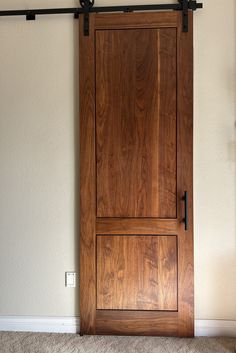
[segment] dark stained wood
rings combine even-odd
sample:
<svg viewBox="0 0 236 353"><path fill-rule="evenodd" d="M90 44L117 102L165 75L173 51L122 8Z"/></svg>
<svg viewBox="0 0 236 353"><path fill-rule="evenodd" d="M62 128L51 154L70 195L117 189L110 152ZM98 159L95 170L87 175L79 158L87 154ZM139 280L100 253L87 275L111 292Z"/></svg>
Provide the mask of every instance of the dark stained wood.
<svg viewBox="0 0 236 353"><path fill-rule="evenodd" d="M98 310L96 316L96 330L97 334L106 335L134 335L157 336L178 336L178 312L169 312L135 311L116 311Z"/></svg>
<svg viewBox="0 0 236 353"><path fill-rule="evenodd" d="M97 309L134 310L146 310L177 311L177 245L176 236L104 236L97 236Z"/></svg>
<svg viewBox="0 0 236 353"><path fill-rule="evenodd" d="M175 28L167 29L106 30L96 32L96 100L97 164L97 217L143 217L176 218L176 177L177 173L176 166L176 35Z"/></svg>
<svg viewBox="0 0 236 353"><path fill-rule="evenodd" d="M95 88L94 76L95 74L94 51L94 38L93 34L94 22L94 16L90 16L90 36L86 37L83 33L83 16L80 21L80 79L80 327L81 333L94 334L95 330L96 298L96 235L95 231L96 213L96 195L95 172Z"/></svg>
<svg viewBox="0 0 236 353"><path fill-rule="evenodd" d="M170 218L175 218L177 215L177 160L177 105L177 64L176 60L177 50L177 46L176 29L158 29L158 65L159 87L159 106L158 110L159 118L159 125L158 148L157 152L158 160L158 189L157 194L159 198L159 207L157 217ZM151 152L155 155L155 151Z"/></svg>
<svg viewBox="0 0 236 353"><path fill-rule="evenodd" d="M143 219L145 218L140 219L136 218L137 219L131 218L127 219L123 218L98 218L96 224L96 233L99 234L134 234L132 235L138 234L157 235L155 234L169 235L173 235L177 234L177 231L179 222L178 220L152 219Z"/></svg>
<svg viewBox="0 0 236 353"><path fill-rule="evenodd" d="M170 12L122 14L90 14L90 37L83 37L83 17L80 22L80 122L81 146L80 157L81 165L80 188L81 192L80 277L80 300L81 334L154 335L192 337L194 332L193 279L193 190L192 186L193 118L193 62L192 13L190 12L189 33L182 33L182 12ZM176 311L140 310L117 310L97 309L97 283L103 292L102 299L98 297L98 305L103 304L105 290L97 277L98 269L100 278L105 275L96 267L102 265L107 273L122 276L118 284L121 289L124 275L128 271L138 278L138 283L144 282L145 293L150 292L151 307L156 305L152 288L145 284L151 281L151 265L158 266L158 259L148 255L161 249L164 258L170 259L176 263L175 269L178 283L170 292L177 291ZM124 196L125 202L116 195L120 191L114 183L114 178L108 178L109 173L114 171L121 161L114 159L111 139L109 139L109 149L101 138L113 136L117 139L124 148L119 151L131 164L123 163L123 170L119 170L119 176L127 165L132 175L132 185L118 180L122 188L127 188L129 192ZM100 165L100 181L104 182L105 178L109 179L112 185L108 185L110 195L105 204L97 203L98 171L96 167L104 158L105 145L105 160L114 163L102 170ZM185 233L183 220L184 216L184 203L182 199L186 189L189 194L189 230ZM138 115L130 115L128 120L121 120L124 136L120 135L113 114L133 111ZM107 258L110 250L108 246L103 247L106 236L114 245L114 239L120 238L119 245L113 246L115 260L104 261L102 254ZM168 299L169 290L164 289L161 295L160 307L174 301L171 293ZM126 239L137 239L137 245L144 239L145 246L137 246L136 254L143 256L143 263L134 253L134 249ZM137 81L134 86L133 75L124 75L120 65L124 64L124 73L132 73L130 60L136 66L135 77ZM162 281L157 284L163 288L168 280L167 268L161 270ZM111 58L115 64L109 74L104 66L111 54L115 54ZM110 267L123 266L124 262L131 262L131 266L123 271L112 271ZM175 255L167 256L171 252L167 239L175 239ZM118 290L111 299L111 304L120 303L121 294ZM168 191L161 196L164 188L156 186L153 192L153 178ZM153 100L146 96L145 83L148 90L154 89ZM133 212L122 217L120 210L125 207ZM131 44L131 33L138 35L142 48L136 39ZM140 155L144 157L147 168L141 169ZM114 100L115 93L118 100L123 97L121 109ZM141 266L141 262L143 269L135 273L132 266ZM158 239L158 245L152 244L151 238ZM123 292L123 300L126 304L129 300ZM98 67L103 71L103 78L98 73ZM120 142L125 140L129 142L128 147ZM127 48L123 42L130 43L131 48ZM113 31L117 29L119 42ZM134 164L139 178L134 174ZM144 267L146 274L143 280L142 277ZM166 239L167 243L163 242L159 243L160 239ZM146 258L152 258L148 266ZM155 191L158 196L158 202L154 197ZM154 78L149 76L149 69L153 74ZM96 253L96 240L98 248L100 253ZM128 91L127 86L132 87L132 92ZM127 283L129 292L132 285ZM97 103L95 110L95 90ZM157 111L158 120L153 111ZM137 199L143 200L137 205ZM131 256L123 256L125 247L125 253ZM141 185L139 192L135 189ZM102 54L101 48L107 51ZM118 52L119 61L115 58ZM109 128L114 131L105 132ZM174 102L177 107L174 111ZM149 167L153 168L151 173Z"/></svg>
<svg viewBox="0 0 236 353"><path fill-rule="evenodd" d="M184 190L188 191L189 195L189 227L188 231L184 231L183 225L179 226L178 238L179 250L178 248L179 284L179 327L178 332L179 336L192 337L194 334L194 301L193 246L193 14L189 11L189 33L183 33L181 29L181 18L179 18L178 33L178 86L178 199L181 200ZM180 220L184 215L184 201L178 203L178 216Z"/></svg>
<svg viewBox="0 0 236 353"><path fill-rule="evenodd" d="M115 13L107 15L108 14L100 14L96 15L95 21L95 25L96 29L118 29L151 28L164 28L162 27L172 28L170 27L176 28L178 27L179 13L176 11L162 11L160 17L160 12L152 12L146 13L148 12L138 13L125 13L120 16L120 13Z"/></svg>

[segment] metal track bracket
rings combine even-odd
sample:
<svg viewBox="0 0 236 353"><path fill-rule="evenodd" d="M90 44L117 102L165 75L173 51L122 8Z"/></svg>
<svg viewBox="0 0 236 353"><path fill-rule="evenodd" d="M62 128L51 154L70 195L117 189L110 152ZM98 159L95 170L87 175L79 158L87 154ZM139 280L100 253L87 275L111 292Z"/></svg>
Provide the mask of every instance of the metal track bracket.
<svg viewBox="0 0 236 353"><path fill-rule="evenodd" d="M87 36L89 35L89 17L90 13L103 13L122 12L145 11L158 11L167 10L182 11L183 23L183 32L188 32L189 22L189 11L194 11L203 7L203 4L198 2L197 0L179 0L175 3L167 4L161 4L129 5L123 6L125 5L112 6L94 7L94 0L80 0L81 7L67 8L54 8L15 10L0 10L0 17L11 16L25 16L27 21L31 21L36 19L36 16L42 15L63 14L74 14L74 18L78 18L80 14L84 16L84 35Z"/></svg>
<svg viewBox="0 0 236 353"><path fill-rule="evenodd" d="M90 10L93 6L94 4L94 0L80 0L80 4L81 6L84 10L84 34L85 36L89 36L89 14Z"/></svg>

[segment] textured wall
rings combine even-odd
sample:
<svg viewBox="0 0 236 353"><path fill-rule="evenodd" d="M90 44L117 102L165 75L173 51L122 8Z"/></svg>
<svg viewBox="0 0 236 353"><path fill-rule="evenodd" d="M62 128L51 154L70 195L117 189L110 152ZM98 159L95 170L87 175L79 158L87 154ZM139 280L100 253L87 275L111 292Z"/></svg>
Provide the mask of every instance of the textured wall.
<svg viewBox="0 0 236 353"><path fill-rule="evenodd" d="M64 288L64 271L78 269L76 230L76 186L78 140L77 136L78 98L78 45L77 22L70 16L41 17L35 22L27 22L22 18L0 19L0 201L0 315L53 315L63 316L78 315L78 289ZM236 319L236 155L236 61L236 8L234 0L227 0L227 8L222 0L205 0L205 9L195 14L195 168L194 179L195 201L195 249L196 317L200 319ZM30 0L1 0L0 9L12 8L68 6L74 5L74 1ZM97 1L97 5L127 3L126 1ZM130 0L129 4L145 2Z"/></svg>

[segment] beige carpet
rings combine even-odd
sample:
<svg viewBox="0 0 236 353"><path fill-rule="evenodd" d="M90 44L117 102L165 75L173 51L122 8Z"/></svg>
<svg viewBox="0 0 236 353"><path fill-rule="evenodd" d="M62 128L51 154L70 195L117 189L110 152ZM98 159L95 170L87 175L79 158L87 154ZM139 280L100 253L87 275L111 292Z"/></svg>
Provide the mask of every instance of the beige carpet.
<svg viewBox="0 0 236 353"><path fill-rule="evenodd" d="M0 332L0 353L76 353L117 353L176 353L223 353L236 352L236 339L210 338L180 339L171 338L141 337L127 337L95 336L88 336L80 337L79 335L65 334L46 334L24 333Z"/></svg>

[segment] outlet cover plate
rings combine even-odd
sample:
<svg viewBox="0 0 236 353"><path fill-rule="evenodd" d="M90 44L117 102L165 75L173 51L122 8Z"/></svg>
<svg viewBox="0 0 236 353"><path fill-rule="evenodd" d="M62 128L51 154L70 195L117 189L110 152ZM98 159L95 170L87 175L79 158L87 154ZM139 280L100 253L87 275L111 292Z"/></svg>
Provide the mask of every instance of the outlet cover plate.
<svg viewBox="0 0 236 353"><path fill-rule="evenodd" d="M65 286L68 287L74 287L72 288L76 287L76 272L73 272L69 271L65 273Z"/></svg>

